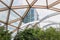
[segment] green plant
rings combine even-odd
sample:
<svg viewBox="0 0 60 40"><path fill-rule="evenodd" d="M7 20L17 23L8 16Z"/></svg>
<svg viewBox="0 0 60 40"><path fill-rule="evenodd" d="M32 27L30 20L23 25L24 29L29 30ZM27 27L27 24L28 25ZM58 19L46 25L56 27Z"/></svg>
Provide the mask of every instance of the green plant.
<svg viewBox="0 0 60 40"><path fill-rule="evenodd" d="M8 33L8 29L6 32L3 26L1 27L0 28L0 40L11 40L11 33ZM6 34L7 32L7 36Z"/></svg>
<svg viewBox="0 0 60 40"><path fill-rule="evenodd" d="M46 29L45 34L46 40L60 40L60 31L58 31L54 28L50 27L51 28Z"/></svg>
<svg viewBox="0 0 60 40"><path fill-rule="evenodd" d="M60 40L60 31L56 31L56 29L51 27L45 30L41 30L40 28L36 27L37 28L32 28L26 29L22 31L21 31L15 36L14 40Z"/></svg>
<svg viewBox="0 0 60 40"><path fill-rule="evenodd" d="M41 29L39 28L30 28L28 29L23 30L25 31L21 31L15 36L14 40L39 40L40 39L40 35L43 35L43 33Z"/></svg>

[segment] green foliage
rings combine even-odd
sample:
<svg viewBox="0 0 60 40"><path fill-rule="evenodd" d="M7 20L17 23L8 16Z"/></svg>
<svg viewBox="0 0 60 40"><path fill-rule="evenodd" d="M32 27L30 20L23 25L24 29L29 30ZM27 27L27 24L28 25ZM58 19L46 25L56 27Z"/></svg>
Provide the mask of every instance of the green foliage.
<svg viewBox="0 0 60 40"><path fill-rule="evenodd" d="M45 34L46 34L45 38L46 36L46 40L60 40L60 32L55 29L51 27L47 29L46 28Z"/></svg>
<svg viewBox="0 0 60 40"><path fill-rule="evenodd" d="M14 40L39 40L40 38L39 38L40 34L42 34L43 33L42 30L38 28L29 28L29 29L25 29L24 31L20 31L16 36ZM41 32L41 33L40 33Z"/></svg>
<svg viewBox="0 0 60 40"><path fill-rule="evenodd" d="M0 28L0 40L11 40L11 33L8 33L8 31L5 31L3 26L1 27ZM6 33L7 33L7 34L6 35Z"/></svg>
<svg viewBox="0 0 60 40"><path fill-rule="evenodd" d="M22 31L21 31L15 36L14 40L60 40L60 31L55 31L57 30L51 27L45 30L46 31L39 29L41 28L32 28L26 29Z"/></svg>

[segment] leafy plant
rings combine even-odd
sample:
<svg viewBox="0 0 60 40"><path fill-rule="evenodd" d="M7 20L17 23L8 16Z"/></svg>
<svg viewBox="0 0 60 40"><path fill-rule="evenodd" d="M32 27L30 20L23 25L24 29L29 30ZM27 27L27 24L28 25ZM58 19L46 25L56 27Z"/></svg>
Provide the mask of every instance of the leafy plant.
<svg viewBox="0 0 60 40"><path fill-rule="evenodd" d="M15 36L14 40L39 40L40 38L41 33L43 36L43 33L41 29L39 28L30 28L28 29L23 30L25 31L21 31Z"/></svg>
<svg viewBox="0 0 60 40"><path fill-rule="evenodd" d="M46 40L60 40L60 32L58 31L54 28L50 27L51 28L46 29L45 34Z"/></svg>
<svg viewBox="0 0 60 40"><path fill-rule="evenodd" d="M0 40L11 40L11 33L8 32L8 29L6 32L3 26L1 27L0 28ZM7 33L7 34L6 35L6 33Z"/></svg>
<svg viewBox="0 0 60 40"><path fill-rule="evenodd" d="M41 30L40 28L36 27L37 28L32 28L26 29L22 31L21 31L15 36L14 40L60 40L60 31L56 31L56 29L51 27L45 30Z"/></svg>

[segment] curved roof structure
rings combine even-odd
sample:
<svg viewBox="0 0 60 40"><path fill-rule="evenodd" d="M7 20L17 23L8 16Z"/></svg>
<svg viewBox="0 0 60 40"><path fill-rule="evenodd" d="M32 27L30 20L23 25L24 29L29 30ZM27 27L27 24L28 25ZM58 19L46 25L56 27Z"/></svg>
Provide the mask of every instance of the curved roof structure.
<svg viewBox="0 0 60 40"><path fill-rule="evenodd" d="M30 25L31 24L33 23L34 25L33 26L37 25L37 24L41 23L41 25L42 27L43 25L42 24L46 25L44 24L48 24L51 23L52 20L52 22L59 23L60 21L59 17L60 19L60 0L0 0L0 24L1 22L0 26L1 24L4 25L5 25L7 31L7 29L8 29L12 31L13 32L15 32L19 30L22 25L22 24L26 25L26 24L23 23L23 21L25 17L26 17L29 12L31 8L34 8L36 11L38 15L37 14L38 20L36 20L32 22L26 23ZM45 21L51 21L49 22L47 23L48 22L44 23ZM27 25L27 26L28 26L28 25Z"/></svg>

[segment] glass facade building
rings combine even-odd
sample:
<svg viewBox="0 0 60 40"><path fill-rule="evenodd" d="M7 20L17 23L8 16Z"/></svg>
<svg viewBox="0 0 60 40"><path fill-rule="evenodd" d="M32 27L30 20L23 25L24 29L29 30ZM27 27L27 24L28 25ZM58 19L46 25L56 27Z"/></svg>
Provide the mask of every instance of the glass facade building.
<svg viewBox="0 0 60 40"><path fill-rule="evenodd" d="M26 23L34 21L35 19L34 15L35 13L33 8L32 7L25 18L24 18L23 22Z"/></svg>

